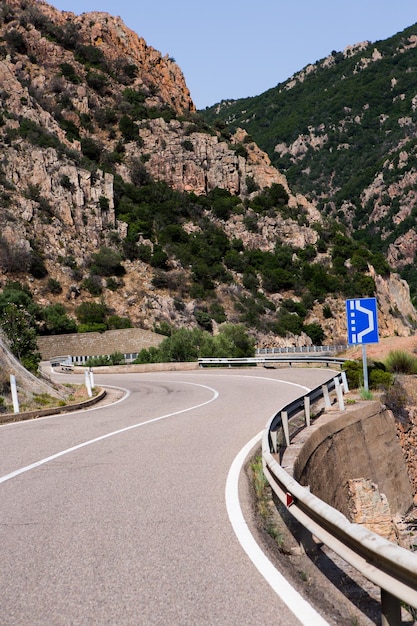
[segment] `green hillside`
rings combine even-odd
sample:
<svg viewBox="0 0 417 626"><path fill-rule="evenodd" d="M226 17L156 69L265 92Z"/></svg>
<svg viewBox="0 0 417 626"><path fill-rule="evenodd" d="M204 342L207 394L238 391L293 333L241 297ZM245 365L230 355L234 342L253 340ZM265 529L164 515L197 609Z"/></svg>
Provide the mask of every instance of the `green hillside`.
<svg viewBox="0 0 417 626"><path fill-rule="evenodd" d="M415 187L417 128L417 71L416 24L388 39L332 53L329 57L309 66L287 81L257 97L234 101L226 101L200 112L206 121L219 127L226 122L230 131L238 127L244 128L269 155L273 164L286 175L291 188L313 200L324 214L333 216L346 225L354 237L364 240L370 248L386 253L390 245L416 226L416 202L409 192ZM396 265L414 286L413 270L409 259Z"/></svg>

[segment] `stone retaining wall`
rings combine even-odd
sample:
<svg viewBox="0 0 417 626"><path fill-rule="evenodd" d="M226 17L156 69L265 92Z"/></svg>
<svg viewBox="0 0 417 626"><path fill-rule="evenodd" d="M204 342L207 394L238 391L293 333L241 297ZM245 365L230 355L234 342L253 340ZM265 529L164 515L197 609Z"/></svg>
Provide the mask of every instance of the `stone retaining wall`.
<svg viewBox="0 0 417 626"><path fill-rule="evenodd" d="M311 427L303 430L284 455L282 464L288 472L287 466L291 465L294 478L303 485L309 485L314 494L349 518L349 480L365 478L378 485L379 491L387 497L391 512L405 514L413 505L413 488L407 472L407 468L402 449L396 433L396 427L393 415L378 402L366 402L360 401L343 412L331 410L317 419Z"/></svg>
<svg viewBox="0 0 417 626"><path fill-rule="evenodd" d="M43 360L48 360L54 357L67 355L74 356L94 356L109 355L118 352L124 354L138 352L144 348L157 347L165 338L164 336L150 331L136 328L127 329L112 330L102 333L95 332L87 333L79 333L38 337L38 348L41 354Z"/></svg>

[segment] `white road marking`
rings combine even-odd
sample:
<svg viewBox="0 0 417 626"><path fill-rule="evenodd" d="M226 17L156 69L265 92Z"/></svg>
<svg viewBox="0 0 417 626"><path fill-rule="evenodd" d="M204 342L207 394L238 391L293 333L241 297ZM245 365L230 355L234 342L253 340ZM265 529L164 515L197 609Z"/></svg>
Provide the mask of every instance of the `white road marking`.
<svg viewBox="0 0 417 626"><path fill-rule="evenodd" d="M122 433L166 419L204 406L216 400L219 395L218 391L205 385L194 383L182 383L202 387L209 390L213 393L212 398L200 404L195 405L191 407L177 411L142 422L114 431L64 450L24 467L0 477L0 484L47 463L58 458L85 447Z"/></svg>
<svg viewBox="0 0 417 626"><path fill-rule="evenodd" d="M303 625L314 626L330 626L317 612L290 584L275 567L256 542L247 525L240 506L238 488L239 476L248 454L261 439L262 435L261 431L245 445L235 458L230 468L226 484L225 493L227 512L234 531L242 547L252 562L274 591L300 621Z"/></svg>
<svg viewBox="0 0 417 626"><path fill-rule="evenodd" d="M330 626L315 610L288 582L278 571L257 544L244 519L239 500L238 489L239 476L246 458L249 453L262 437L262 431L245 445L235 458L229 471L225 492L227 512L234 531L241 545L258 570L275 592L302 623L311 626ZM0 484L72 452L119 434L199 408L216 400L220 393L211 387L200 384L180 381L184 384L194 385L210 390L213 394L212 398L200 404L161 416L114 431L64 450L0 477ZM309 392L309 388L299 384L267 377L254 377L300 387ZM112 404L116 404L126 399L130 393L126 389L127 395Z"/></svg>

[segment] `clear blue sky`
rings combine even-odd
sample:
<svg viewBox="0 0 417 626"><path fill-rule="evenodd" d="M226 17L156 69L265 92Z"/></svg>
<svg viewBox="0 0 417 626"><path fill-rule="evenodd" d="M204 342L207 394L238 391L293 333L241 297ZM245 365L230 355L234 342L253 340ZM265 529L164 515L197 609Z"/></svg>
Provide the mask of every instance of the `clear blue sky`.
<svg viewBox="0 0 417 626"><path fill-rule="evenodd" d="M91 11L101 11L120 16L124 22L150 45L162 53L173 57L181 68L195 104L199 110L225 99L255 96L285 80L308 64L327 56L332 50L341 51L348 45L366 40L375 41L386 38L417 22L417 0L244 0L213 0L203 3L193 0L62 0L49 2L57 8L78 14Z"/></svg>

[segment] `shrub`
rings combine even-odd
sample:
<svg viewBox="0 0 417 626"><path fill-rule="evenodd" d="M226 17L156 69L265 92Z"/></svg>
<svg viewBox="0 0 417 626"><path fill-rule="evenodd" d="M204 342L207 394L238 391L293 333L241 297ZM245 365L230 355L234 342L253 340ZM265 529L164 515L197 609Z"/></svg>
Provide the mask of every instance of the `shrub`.
<svg viewBox="0 0 417 626"><path fill-rule="evenodd" d="M104 323L90 322L92 323L83 324L79 324L77 328L77 332L80 333L97 332L102 333L106 331L107 329L107 325L108 324Z"/></svg>
<svg viewBox="0 0 417 626"><path fill-rule="evenodd" d="M116 315L112 315L107 318L106 322L108 329L124 329L133 327L132 323L128 317L123 317Z"/></svg>
<svg viewBox="0 0 417 626"><path fill-rule="evenodd" d="M81 139L81 148L83 155L92 161L99 162L103 149L101 145L100 145L91 138L86 137Z"/></svg>
<svg viewBox="0 0 417 626"><path fill-rule="evenodd" d="M386 362L386 366L389 371L395 373L409 374L413 374L417 373L417 358L411 354L407 352L400 350L394 350L389 353Z"/></svg>
<svg viewBox="0 0 417 626"><path fill-rule="evenodd" d="M91 357L85 361L85 366L90 367L108 366L124 364L125 362L123 353L116 352L109 355L105 355L93 357Z"/></svg>
<svg viewBox="0 0 417 626"><path fill-rule="evenodd" d="M172 335L173 331L173 329L172 325L168 322L164 320L162 320L159 324L155 324L153 330L154 332L168 337Z"/></svg>
<svg viewBox="0 0 417 626"><path fill-rule="evenodd" d="M154 347L150 347L149 349L143 349L139 352L137 357L133 363L138 364L154 363L161 362L161 354L158 348Z"/></svg>
<svg viewBox="0 0 417 626"><path fill-rule="evenodd" d="M62 293L63 290L60 282L57 280L53 278L49 278L47 284L47 288L50 293L56 295Z"/></svg>
<svg viewBox="0 0 417 626"><path fill-rule="evenodd" d="M186 150L191 152L194 151L194 147L193 143L189 140L184 140L182 143L183 148Z"/></svg>
<svg viewBox="0 0 417 626"><path fill-rule="evenodd" d="M343 363L342 369L346 372L348 383L350 389L358 389L363 382L363 367L361 361L354 361L348 360Z"/></svg>
<svg viewBox="0 0 417 626"><path fill-rule="evenodd" d="M120 285L119 284L117 280L113 277L109 277L106 281L106 288L114 292L118 289Z"/></svg>
<svg viewBox="0 0 417 626"><path fill-rule="evenodd" d="M90 274L82 283L82 287L88 291L92 295L97 296L101 294L103 290L102 280L99 275L94 274Z"/></svg>
<svg viewBox="0 0 417 626"><path fill-rule="evenodd" d="M87 75L86 81L89 86L103 96L106 87L108 83L106 76L99 72L94 71L90 70Z"/></svg>
<svg viewBox="0 0 417 626"><path fill-rule="evenodd" d="M393 383L393 377L391 373L378 368L374 368L370 370L369 377L369 386L373 389L379 389L377 388L388 389Z"/></svg>
<svg viewBox="0 0 417 626"><path fill-rule="evenodd" d="M121 255L117 252L107 247L102 246L99 250L99 252L91 255L91 273L96 275L105 277L112 276L120 276L125 273L125 269L121 264Z"/></svg>
<svg viewBox="0 0 417 626"><path fill-rule="evenodd" d="M108 307L104 304L93 302L83 302L75 311L76 316L80 323L81 324L104 324L106 330L105 320L109 312Z"/></svg>
<svg viewBox="0 0 417 626"><path fill-rule="evenodd" d="M329 305L327 304L323 306L323 315L325 319L329 319L333 317L333 314Z"/></svg>
<svg viewBox="0 0 417 626"><path fill-rule="evenodd" d="M69 63L65 62L61 64L60 63L61 74L71 82L75 84L77 84L81 82L81 81L80 77L76 74L74 66Z"/></svg>
<svg viewBox="0 0 417 626"><path fill-rule="evenodd" d="M303 326L303 330L311 339L314 345L321 345L325 337L324 331L321 325L317 323L310 323L312 324L307 324Z"/></svg>
<svg viewBox="0 0 417 626"><path fill-rule="evenodd" d="M233 353L230 357L247 357L254 356L255 352L255 340L247 334L245 327L241 325L225 324L220 329L220 333L233 344Z"/></svg>
<svg viewBox="0 0 417 626"><path fill-rule="evenodd" d="M167 263L168 261L168 256L164 250L159 246L155 244L153 251L151 259L151 263L152 267L161 269L165 270L168 269Z"/></svg>
<svg viewBox="0 0 417 626"><path fill-rule="evenodd" d="M212 319L210 315L207 311L208 310L199 309L195 309L194 312L194 316L198 324L204 329L208 331L212 331L213 327L212 323Z"/></svg>
<svg viewBox="0 0 417 626"><path fill-rule="evenodd" d="M34 278L39 279L46 277L48 274L47 268L46 268L43 256L38 250L33 250L31 256L31 260L29 270L30 273Z"/></svg>
<svg viewBox="0 0 417 626"><path fill-rule="evenodd" d="M152 250L151 246L144 244L139 244L137 247L137 255L140 260L146 263L150 263L152 258Z"/></svg>
<svg viewBox="0 0 417 626"><path fill-rule="evenodd" d="M93 45L88 45L78 44L76 47L76 52L75 57L78 62L84 64L88 67L94 67L99 68L106 69L106 64L104 54L101 48Z"/></svg>
<svg viewBox="0 0 417 626"><path fill-rule="evenodd" d="M128 142L137 140L139 137L139 131L138 127L132 119L128 115L124 115L120 118L119 125L119 129L124 139Z"/></svg>
<svg viewBox="0 0 417 626"><path fill-rule="evenodd" d="M409 421L409 416L406 409L407 401L407 394L404 388L398 380L395 380L393 384L389 387L387 389L381 399L388 409L391 410L395 418L403 422Z"/></svg>
<svg viewBox="0 0 417 626"><path fill-rule="evenodd" d="M253 356L255 341L247 335L245 328L238 325L226 324L221 327L217 336L213 337L206 331L197 328L190 330L182 328L174 332L161 343L158 348L145 349L140 352L134 363L167 362L180 362L195 361L200 356L234 357Z"/></svg>
<svg viewBox="0 0 417 626"><path fill-rule="evenodd" d="M42 309L42 316L44 323L41 328L41 334L50 335L72 333L77 332L77 326L75 321L67 315L65 308L62 304L58 303L57 304L48 306Z"/></svg>
<svg viewBox="0 0 417 626"><path fill-rule="evenodd" d="M384 364L380 362L373 362L371 361L367 363L367 369L369 386L374 389L381 388L387 388L392 385L393 380L391 374L387 372ZM357 361L346 361L343 365L343 370L346 372L349 388L354 389L360 388L363 384L363 363L361 359Z"/></svg>
<svg viewBox="0 0 417 626"><path fill-rule="evenodd" d="M27 54L27 45L25 40L23 36L19 31L15 30L10 30L5 34L5 39L11 48L16 52L20 54Z"/></svg>
<svg viewBox="0 0 417 626"><path fill-rule="evenodd" d="M62 175L60 179L60 183L63 188L72 192L75 191L75 187L74 183L72 183L68 175L64 174L65 175Z"/></svg>
<svg viewBox="0 0 417 626"><path fill-rule="evenodd" d="M227 318L226 312L221 304L217 302L213 302L210 306L209 311L211 317L219 324L226 322Z"/></svg>
<svg viewBox="0 0 417 626"><path fill-rule="evenodd" d="M37 337L32 316L29 312L13 302L9 302L0 310L0 325L9 342L11 352L21 361L22 365L32 372L36 372L42 355L37 351Z"/></svg>

